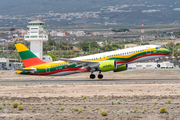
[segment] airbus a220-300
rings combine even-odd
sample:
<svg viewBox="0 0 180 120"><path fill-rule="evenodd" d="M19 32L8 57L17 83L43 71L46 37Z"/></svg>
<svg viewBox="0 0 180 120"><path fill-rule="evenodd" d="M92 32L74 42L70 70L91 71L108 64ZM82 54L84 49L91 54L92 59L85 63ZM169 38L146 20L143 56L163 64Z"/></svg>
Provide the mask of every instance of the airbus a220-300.
<svg viewBox="0 0 180 120"><path fill-rule="evenodd" d="M109 71L119 72L127 70L128 66L128 64L138 62L154 59L166 56L170 54L169 50L159 46L160 45L150 45L140 46L132 48L123 49L107 52L90 55L81 57L72 58L70 59L62 58L58 59L61 61L49 62L45 62L40 59L32 52L25 46L22 44L15 44L17 50L24 64L25 68L21 69L17 69L16 72L17 74L36 75L43 75L58 76L71 74L85 72L91 72L90 77L93 80L96 76L92 73L97 71L99 72L98 76L99 80L103 78L103 74L101 73ZM159 67L161 65L157 64L158 68Z"/></svg>

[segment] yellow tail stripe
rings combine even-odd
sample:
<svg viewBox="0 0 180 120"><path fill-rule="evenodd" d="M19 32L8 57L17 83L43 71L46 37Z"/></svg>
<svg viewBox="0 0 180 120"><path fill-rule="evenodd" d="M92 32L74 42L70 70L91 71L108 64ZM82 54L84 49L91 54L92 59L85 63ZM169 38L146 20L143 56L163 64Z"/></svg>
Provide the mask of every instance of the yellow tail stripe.
<svg viewBox="0 0 180 120"><path fill-rule="evenodd" d="M22 44L15 44L17 51L20 52L29 50L27 47Z"/></svg>

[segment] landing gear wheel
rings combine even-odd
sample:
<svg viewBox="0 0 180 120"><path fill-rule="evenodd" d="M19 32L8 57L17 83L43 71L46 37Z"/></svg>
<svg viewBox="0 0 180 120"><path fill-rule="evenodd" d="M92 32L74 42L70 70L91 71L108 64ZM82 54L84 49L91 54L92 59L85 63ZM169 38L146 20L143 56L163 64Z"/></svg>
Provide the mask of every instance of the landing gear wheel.
<svg viewBox="0 0 180 120"><path fill-rule="evenodd" d="M96 76L93 74L91 74L90 77L92 79L94 79Z"/></svg>
<svg viewBox="0 0 180 120"><path fill-rule="evenodd" d="M161 67L160 64L157 64L157 67L160 68Z"/></svg>
<svg viewBox="0 0 180 120"><path fill-rule="evenodd" d="M103 77L102 73L101 75L100 73L98 76L99 79L102 79Z"/></svg>

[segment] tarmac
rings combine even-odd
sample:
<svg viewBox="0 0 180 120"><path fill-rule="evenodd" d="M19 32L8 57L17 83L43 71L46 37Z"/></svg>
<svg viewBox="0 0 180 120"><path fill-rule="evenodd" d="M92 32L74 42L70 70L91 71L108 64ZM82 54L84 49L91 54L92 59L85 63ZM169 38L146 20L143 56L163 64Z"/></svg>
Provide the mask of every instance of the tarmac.
<svg viewBox="0 0 180 120"><path fill-rule="evenodd" d="M146 83L161 82L159 83L163 82L161 83L168 82L180 82L180 79L86 79L82 80L17 80L9 81L11 80L5 81L0 81L0 84L29 84L44 83L139 83L137 82L142 83Z"/></svg>

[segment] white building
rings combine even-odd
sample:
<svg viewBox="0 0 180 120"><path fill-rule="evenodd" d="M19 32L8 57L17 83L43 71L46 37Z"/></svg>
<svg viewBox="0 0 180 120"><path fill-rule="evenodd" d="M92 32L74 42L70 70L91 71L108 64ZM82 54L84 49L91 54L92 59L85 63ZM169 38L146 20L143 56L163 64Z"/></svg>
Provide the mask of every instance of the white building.
<svg viewBox="0 0 180 120"><path fill-rule="evenodd" d="M65 36L65 34L61 32L59 32L58 31L57 36Z"/></svg>
<svg viewBox="0 0 180 120"><path fill-rule="evenodd" d="M157 69L157 67L158 69L157 64L160 64L160 68L173 68L174 66L174 64L169 62L157 62L159 63L155 62L146 62L148 63L142 62L138 62L140 63L136 63L128 64L128 69Z"/></svg>
<svg viewBox="0 0 180 120"><path fill-rule="evenodd" d="M25 34L24 39L25 40L30 42L30 50L38 57L42 60L43 52L43 41L47 41L48 40L48 36L44 30L45 26L45 23L43 21L37 20L38 21L33 21L29 22L27 27L28 29L27 34Z"/></svg>
<svg viewBox="0 0 180 120"><path fill-rule="evenodd" d="M43 56L43 59L42 60L46 62L52 62L54 60L49 56Z"/></svg>
<svg viewBox="0 0 180 120"><path fill-rule="evenodd" d="M76 36L84 36L85 34L85 32L83 31L77 31L76 34Z"/></svg>

